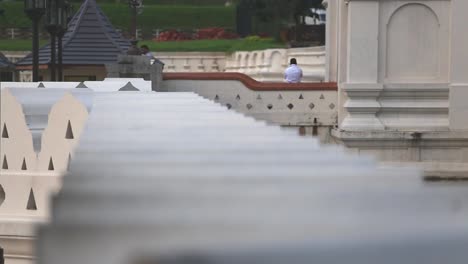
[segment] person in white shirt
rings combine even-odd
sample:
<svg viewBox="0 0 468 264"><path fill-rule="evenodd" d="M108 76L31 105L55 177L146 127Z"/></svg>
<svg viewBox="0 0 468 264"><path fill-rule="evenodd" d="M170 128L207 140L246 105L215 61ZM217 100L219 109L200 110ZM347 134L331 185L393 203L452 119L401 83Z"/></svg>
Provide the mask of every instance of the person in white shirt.
<svg viewBox="0 0 468 264"><path fill-rule="evenodd" d="M303 75L302 71L297 65L297 61L295 58L291 58L290 61L290 65L285 71L285 81L289 83L297 83L301 82L301 79Z"/></svg>

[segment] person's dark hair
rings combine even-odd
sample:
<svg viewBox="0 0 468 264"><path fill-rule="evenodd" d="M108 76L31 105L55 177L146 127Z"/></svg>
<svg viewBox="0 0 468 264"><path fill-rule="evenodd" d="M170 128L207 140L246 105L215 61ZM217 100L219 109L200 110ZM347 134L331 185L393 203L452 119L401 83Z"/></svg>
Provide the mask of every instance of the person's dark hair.
<svg viewBox="0 0 468 264"><path fill-rule="evenodd" d="M297 60L295 58L291 58L290 60L290 64L296 64L297 66Z"/></svg>
<svg viewBox="0 0 468 264"><path fill-rule="evenodd" d="M141 45L142 50L143 49L145 49L149 50L149 47L146 45Z"/></svg>

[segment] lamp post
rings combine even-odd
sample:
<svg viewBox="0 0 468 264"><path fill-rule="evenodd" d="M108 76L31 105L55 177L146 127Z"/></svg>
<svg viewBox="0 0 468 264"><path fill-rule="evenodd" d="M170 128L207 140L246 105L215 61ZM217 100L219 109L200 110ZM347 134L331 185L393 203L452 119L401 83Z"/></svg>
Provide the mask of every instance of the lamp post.
<svg viewBox="0 0 468 264"><path fill-rule="evenodd" d="M56 81L56 38L59 26L59 3L60 0L47 0L47 8L46 13L45 26L50 35L50 67L49 65L50 71L50 81Z"/></svg>
<svg viewBox="0 0 468 264"><path fill-rule="evenodd" d="M57 33L58 43L58 81L63 81L63 60L62 39L66 31L68 26L68 22L70 11L71 6L70 5L67 1L63 1L59 7L58 10L58 23L59 25Z"/></svg>
<svg viewBox="0 0 468 264"><path fill-rule="evenodd" d="M32 21L33 36L32 39L33 43L32 51L33 63L32 68L33 78L33 82L36 82L40 79L38 78L39 68L39 22L45 11L46 4L44 0L24 0L24 10L27 15Z"/></svg>
<svg viewBox="0 0 468 264"><path fill-rule="evenodd" d="M143 6L142 5L142 0L128 0L128 2L131 14L130 33L132 37L132 39L137 40L137 16L139 12L141 12Z"/></svg>

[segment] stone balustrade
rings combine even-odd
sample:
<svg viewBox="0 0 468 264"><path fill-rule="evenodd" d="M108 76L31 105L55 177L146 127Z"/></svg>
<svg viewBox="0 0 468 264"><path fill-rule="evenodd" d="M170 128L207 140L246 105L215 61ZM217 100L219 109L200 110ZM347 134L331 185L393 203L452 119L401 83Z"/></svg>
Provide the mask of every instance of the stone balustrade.
<svg viewBox="0 0 468 264"><path fill-rule="evenodd" d="M329 135L329 128L337 124L337 83L312 83L290 84L281 82L273 83L266 83L258 82L244 74L236 73L168 73L164 74L163 90L173 92L194 92L208 99L212 100L229 108L253 117L257 119L284 126L301 127L301 133L312 134L321 137L324 141ZM103 81L86 81L82 83L74 82L52 82L24 83L20 82L0 83L0 87L30 87L63 88L86 87L98 92L106 92L117 91L129 83L140 91L151 91L151 82L136 78L107 78Z"/></svg>
<svg viewBox="0 0 468 264"><path fill-rule="evenodd" d="M33 226L48 220L50 208L50 196L60 189L63 175L68 169L69 164L73 157L73 150L77 145L92 103L92 92L88 89L73 89L1 88L1 116L0 120L1 140L0 155L1 159L0 178L0 243L5 248L7 263L30 263L35 258L32 250L35 235Z"/></svg>
<svg viewBox="0 0 468 264"><path fill-rule="evenodd" d="M163 87L164 91L177 92L194 92L208 99L212 100L229 108L264 121L283 126L303 127L302 133L312 134L321 137L324 141L329 135L329 129L337 124L337 95L335 83L303 83L299 84L277 83L260 83L243 74L233 73L165 73Z"/></svg>
<svg viewBox="0 0 468 264"><path fill-rule="evenodd" d="M226 55L224 52L155 52L154 55L165 64L164 68L164 72L221 72L225 71Z"/></svg>
<svg viewBox="0 0 468 264"><path fill-rule="evenodd" d="M133 87L141 91L152 91L151 81L146 81L141 78L107 78L103 81L96 81L74 82L50 82L46 81L42 82L6 82L0 83L0 89L9 88L42 88L63 89L84 88L88 88L94 91L99 92L105 92L118 91L122 89L127 89Z"/></svg>
<svg viewBox="0 0 468 264"><path fill-rule="evenodd" d="M316 139L300 137L288 131L256 121L191 93L96 93L90 116L61 192L54 201L52 223L41 229L38 245L39 264L74 263L141 263L147 258L159 263L168 255L181 256L206 252L236 252L278 246L276 255L283 253L281 245L304 248L308 262L346 259L346 263L373 263L379 260L383 263L437 263L441 255L445 263L463 263L468 256L463 246L468 242L468 193L465 186L434 186L422 184L421 174L417 170L400 168L379 168L374 161L346 154L338 147L321 147Z"/></svg>
<svg viewBox="0 0 468 264"><path fill-rule="evenodd" d="M235 52L226 60L226 72L237 72L246 74L258 81L267 82L280 82L284 81L284 71L289 65L289 60L295 57L303 71L303 82L319 82L325 80L325 47L312 47L308 48L274 49L246 52L241 51Z"/></svg>
<svg viewBox="0 0 468 264"><path fill-rule="evenodd" d="M320 82L325 80L325 47L310 47L308 48L272 49L253 51L240 51L229 54L222 52L154 52L154 55L165 64L164 71L168 73L177 72L239 72L247 75L258 81L267 82L283 82L284 78L284 71L288 67L290 58L296 58L304 73L303 82ZM6 56L13 61L17 60L27 55L23 52L5 52ZM20 71L20 81L31 81L31 76L30 71Z"/></svg>
<svg viewBox="0 0 468 264"><path fill-rule="evenodd" d="M332 241L331 247L339 251L341 240L330 235L342 232L362 250L368 250L365 237L373 237L372 244L400 254L400 247L386 247L396 241L407 241L408 235L416 239L404 245L410 248L441 249L448 254L447 247L440 246L446 239L463 244L468 231L466 223L467 193L465 187L433 187L422 185L420 174L412 169L378 169L371 159L347 155L338 147L321 147L315 138L297 137L297 133L279 128L232 111L212 98L208 100L191 92L161 93L134 91L118 92L109 89L11 88L2 87L1 144L2 169L0 179L0 242L5 249L7 263L31 263L34 259L33 244L35 240L34 225L48 221L48 213L51 208L53 225L42 230L38 249L39 263L136 263L142 258L164 259L165 251L192 249L208 252L217 246L237 248L244 244L262 245L270 243L303 243L303 239L313 237L317 242ZM297 92L320 91L334 91L333 84L323 83L312 87L307 84L289 85L286 90L283 84L260 84L249 78L236 80L252 93L273 92ZM34 144L33 128L43 127L40 133L41 145ZM52 207L48 203L50 195L61 188L62 180L64 184ZM185 80L180 76L168 74L167 80ZM434 243L421 245L422 235ZM107 80L103 86L119 80ZM350 216L360 221L347 221ZM419 218L413 218L416 209ZM76 83L63 85L73 87Z"/></svg>

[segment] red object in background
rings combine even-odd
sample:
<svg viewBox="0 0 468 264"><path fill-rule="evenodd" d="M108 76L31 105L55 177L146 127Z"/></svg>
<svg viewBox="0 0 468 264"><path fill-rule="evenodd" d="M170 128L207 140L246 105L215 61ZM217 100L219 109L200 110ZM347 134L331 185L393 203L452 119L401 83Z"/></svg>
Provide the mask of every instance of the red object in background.
<svg viewBox="0 0 468 264"><path fill-rule="evenodd" d="M191 40L214 39L234 39L240 37L235 33L226 31L224 28L205 28L203 29L199 29L196 33L192 35L188 33L184 32L180 32L175 30L170 30L160 33L158 37L153 40L156 41L168 41Z"/></svg>

